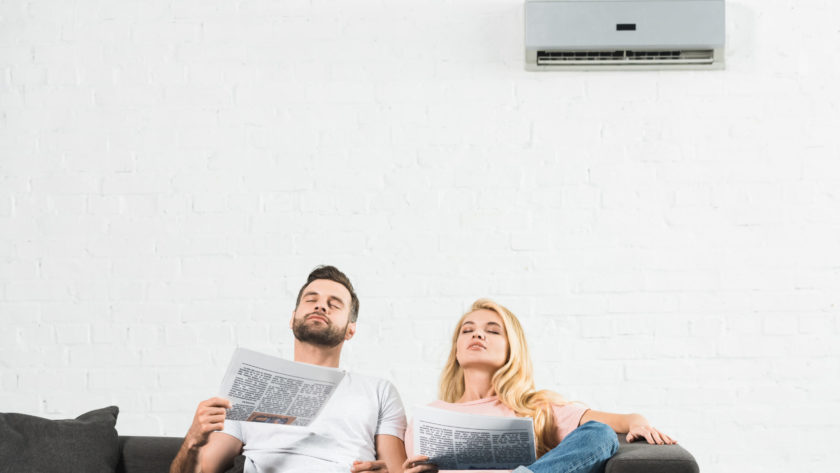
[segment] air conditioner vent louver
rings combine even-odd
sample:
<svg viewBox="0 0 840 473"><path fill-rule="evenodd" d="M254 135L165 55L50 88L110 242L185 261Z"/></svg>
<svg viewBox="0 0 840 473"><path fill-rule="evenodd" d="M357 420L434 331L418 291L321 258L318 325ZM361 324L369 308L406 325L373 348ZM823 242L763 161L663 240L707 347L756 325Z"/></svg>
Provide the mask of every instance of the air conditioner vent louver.
<svg viewBox="0 0 840 473"><path fill-rule="evenodd" d="M569 50L559 51L537 51L536 64L540 66L588 65L586 66L615 65L696 64L712 64L714 60L714 50L644 50L638 51L634 50L578 51Z"/></svg>

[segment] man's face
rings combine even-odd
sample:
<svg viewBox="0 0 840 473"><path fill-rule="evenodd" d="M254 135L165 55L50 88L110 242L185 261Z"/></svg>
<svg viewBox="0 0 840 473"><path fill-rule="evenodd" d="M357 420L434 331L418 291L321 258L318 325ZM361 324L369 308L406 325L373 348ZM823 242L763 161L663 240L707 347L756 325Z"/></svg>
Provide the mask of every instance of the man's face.
<svg viewBox="0 0 840 473"><path fill-rule="evenodd" d="M293 314L291 324L295 338L300 341L329 348L335 347L344 341L351 339L355 331L355 323L349 322L351 298L350 293L342 284L329 280L316 279L305 287L301 296L300 301Z"/></svg>

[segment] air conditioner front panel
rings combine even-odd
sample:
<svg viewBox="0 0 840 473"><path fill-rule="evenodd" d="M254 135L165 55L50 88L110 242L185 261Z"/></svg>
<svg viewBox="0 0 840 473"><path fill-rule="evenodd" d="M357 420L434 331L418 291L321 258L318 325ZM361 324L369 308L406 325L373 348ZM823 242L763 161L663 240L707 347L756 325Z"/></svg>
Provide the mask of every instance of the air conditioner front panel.
<svg viewBox="0 0 840 473"><path fill-rule="evenodd" d="M527 51L576 50L588 50L597 51L613 49L622 50L650 49L655 50L694 50L723 48L725 38L724 5L723 0L659 0L637 1L618 0L610 1L588 0L536 0L527 2L525 8L525 42Z"/></svg>

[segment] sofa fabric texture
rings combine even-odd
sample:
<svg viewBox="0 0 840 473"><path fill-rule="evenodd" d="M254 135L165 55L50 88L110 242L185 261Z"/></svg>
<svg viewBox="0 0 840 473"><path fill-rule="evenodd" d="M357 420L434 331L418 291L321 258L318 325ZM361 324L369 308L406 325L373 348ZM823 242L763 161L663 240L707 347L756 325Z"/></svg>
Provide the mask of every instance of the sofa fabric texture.
<svg viewBox="0 0 840 473"><path fill-rule="evenodd" d="M118 435L115 426L119 410L115 405L84 413L75 419L53 420L17 413L0 413L0 473L36 472L41 473L61 472L110 473L114 472L121 455Z"/></svg>
<svg viewBox="0 0 840 473"><path fill-rule="evenodd" d="M694 457L680 445L651 445L642 442L626 443L623 435L619 435L619 450L606 464L606 473L698 473L699 469ZM120 437L120 447L123 454L116 473L166 473L182 442L183 438L167 437ZM233 465L225 473L242 473L244 464L244 456L238 456Z"/></svg>

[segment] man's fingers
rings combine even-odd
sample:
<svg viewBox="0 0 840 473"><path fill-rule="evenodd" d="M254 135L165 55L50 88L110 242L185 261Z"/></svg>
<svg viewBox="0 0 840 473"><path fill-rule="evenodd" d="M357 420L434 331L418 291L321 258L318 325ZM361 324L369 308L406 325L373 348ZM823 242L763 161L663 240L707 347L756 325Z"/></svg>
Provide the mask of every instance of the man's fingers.
<svg viewBox="0 0 840 473"><path fill-rule="evenodd" d="M224 429L224 424L223 422L220 422L216 423L209 423L205 424L201 427L201 431L205 433L211 433L215 431L220 431Z"/></svg>
<svg viewBox="0 0 840 473"><path fill-rule="evenodd" d="M229 409L233 406L228 399L220 397L213 397L200 403L208 407L223 407Z"/></svg>
<svg viewBox="0 0 840 473"><path fill-rule="evenodd" d="M383 465L379 462L371 462L369 461L365 462L359 461L355 461L351 470L355 473L370 471L379 471L383 469Z"/></svg>
<svg viewBox="0 0 840 473"><path fill-rule="evenodd" d="M206 424L224 423L225 417L222 413L222 415L204 416L202 418L202 422Z"/></svg>

